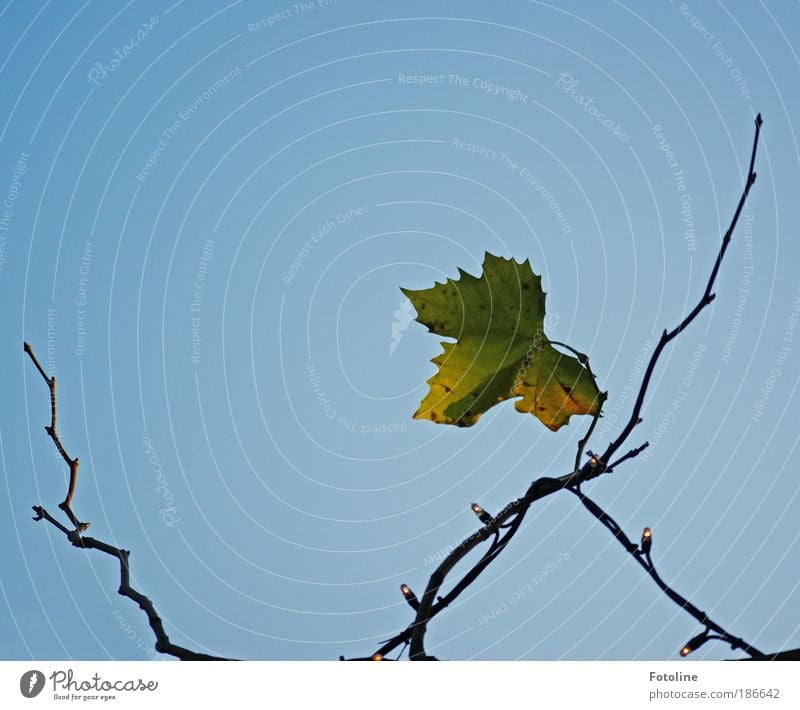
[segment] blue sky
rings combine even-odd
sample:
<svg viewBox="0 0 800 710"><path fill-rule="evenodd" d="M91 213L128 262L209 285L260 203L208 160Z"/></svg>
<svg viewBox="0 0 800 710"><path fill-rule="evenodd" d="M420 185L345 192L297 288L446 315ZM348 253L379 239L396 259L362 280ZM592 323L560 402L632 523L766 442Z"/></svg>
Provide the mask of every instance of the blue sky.
<svg viewBox="0 0 800 710"><path fill-rule="evenodd" d="M153 637L135 604L117 595L118 573L112 559L73 549L54 528L30 520L31 504L57 511L67 476L42 428L49 416L46 387L22 354L23 337L58 378L61 433L70 453L82 460L74 509L95 536L131 550L135 585L153 599L174 642L219 654L254 659L328 659L369 653L412 619L398 589L403 581L421 594L436 559L477 527L470 501L494 512L521 494L535 476L566 473L588 420L578 418L555 434L505 403L465 430L412 420L440 341L409 318L400 287L425 288L462 268L476 274L485 251L531 261L547 292L547 333L586 353L609 400L594 447L617 436L641 376L637 360L698 301L740 191L758 110L765 119L757 182L720 274L716 300L664 354L632 445L650 440L648 453L589 486L591 494L635 537L649 524L661 575L719 623L767 652L800 643L795 409L799 366L797 242L799 7L785 3L455 2L190 2L68 3L8 1L0 9L0 198L0 287L4 338L0 347L4 565L0 574L0 654L5 658L152 658ZM669 659L699 627L665 598L573 497L563 493L538 504L501 560L429 629L429 651L445 659ZM731 658L722 646L707 645L695 658Z"/></svg>

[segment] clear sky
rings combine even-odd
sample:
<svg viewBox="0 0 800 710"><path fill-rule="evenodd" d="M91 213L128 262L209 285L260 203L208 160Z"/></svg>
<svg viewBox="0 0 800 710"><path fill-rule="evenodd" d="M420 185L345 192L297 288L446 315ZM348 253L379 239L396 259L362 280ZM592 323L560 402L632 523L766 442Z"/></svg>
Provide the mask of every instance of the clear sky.
<svg viewBox="0 0 800 710"><path fill-rule="evenodd" d="M723 266L716 301L665 353L631 446L650 440L649 452L586 488L637 540L645 524L654 529L654 557L664 578L722 625L768 652L800 645L800 490L796 461L800 361L798 243L800 5L781 2L436 2L139 0L123 3L4 0L0 9L0 115L1 475L0 657L5 658L151 658L154 638L134 603L117 595L118 567L109 557L72 548L55 528L30 520L34 503L58 513L67 475L43 429L49 415L46 386L22 354L23 337L58 378L61 435L82 466L74 509L93 535L131 550L134 584L153 599L174 642L215 653L253 659L329 659L370 653L412 619L398 589L403 581L421 594L437 559L478 526L470 501L497 512L538 476L565 474L589 419L576 417L556 434L505 402L466 430L413 420L440 341L411 319L399 287L425 288L462 268L476 274L485 251L531 261L547 292L547 334L586 353L609 400L594 443L599 449L618 433L642 374L637 362L698 300L741 189L757 111L765 118L757 182ZM700 627L667 599L573 497L563 492L535 506L509 550L460 600L430 625L428 651L445 659L669 659ZM736 654L709 643L696 658L726 658Z"/></svg>

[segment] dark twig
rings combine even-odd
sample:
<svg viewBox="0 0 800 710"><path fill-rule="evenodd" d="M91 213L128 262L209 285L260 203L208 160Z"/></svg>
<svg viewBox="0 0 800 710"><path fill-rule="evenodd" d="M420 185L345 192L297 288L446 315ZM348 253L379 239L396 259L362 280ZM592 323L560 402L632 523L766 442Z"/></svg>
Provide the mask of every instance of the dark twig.
<svg viewBox="0 0 800 710"><path fill-rule="evenodd" d="M649 446L649 442L645 442L644 444L638 447L631 450L622 456L607 467L607 472L611 472L615 467L619 465L625 461L637 456Z"/></svg>
<svg viewBox="0 0 800 710"><path fill-rule="evenodd" d="M755 133L746 182L729 227L724 236L704 293L695 307L673 331L664 331L649 361L628 424L602 455L591 454L588 462L581 464L581 457L599 416L598 412L584 437L580 442L574 470L557 478L540 478L533 482L524 496L508 505L488 523L465 540L445 558L431 576L416 613L415 621L394 637L385 642L372 658L383 658L385 654L410 640L410 659L415 660L431 660L424 647L424 637L428 623L472 583L508 544L517 531L527 510L535 501L568 487L579 494L581 484L610 471L616 466L636 456L647 447L647 443L630 451L609 465L611 458L622 446L635 427L642 422L641 413L647 389L659 358L666 345L679 335L715 297L712 291L722 261L751 188L757 178L754 169L762 119L759 113L755 121ZM445 597L437 596L447 576L466 555L493 535L495 539L486 553L462 578ZM569 346L554 342L572 351L591 375L587 357ZM629 541L618 527L610 529L632 554ZM756 651L742 641L738 647ZM506 529L501 538L500 531Z"/></svg>
<svg viewBox="0 0 800 710"><path fill-rule="evenodd" d="M590 439L596 425L601 415L603 405L607 399L608 395L607 391L600 393L599 405L596 413L593 417L585 435L579 442L575 460L574 471L575 475L579 473L583 456L584 450ZM599 464L600 460L597 460L595 465ZM591 452L589 452L591 457ZM588 360L587 365L588 368Z"/></svg>
<svg viewBox="0 0 800 710"><path fill-rule="evenodd" d="M117 593L134 601L145 613L156 640L155 651L174 656L182 660L232 660L197 652L174 644L170 640L164 628L163 623L151 600L130 585L130 551L119 548L94 538L81 535L90 525L78 521L71 508L77 480L78 460L70 458L61 441L57 431L56 377L48 377L28 343L24 343L24 351L30 358L50 389L51 411L51 424L45 429L70 470L70 480L66 499L58 506L67 514L74 527L71 531L52 516L41 506L33 506L36 521L46 520L62 532L73 546L85 549L95 549L118 559L120 566L120 585Z"/></svg>
<svg viewBox="0 0 800 710"><path fill-rule="evenodd" d="M86 549L95 549L118 559L120 564L120 586L117 593L133 600L145 612L150 626L156 638L155 650L161 653L172 655L182 660L230 660L210 655L196 652L174 644L170 640L163 626L162 621L150 599L130 586L130 571L129 562L130 552L91 537L80 535L78 530L69 530L56 520L42 506L33 506L36 516L34 520L46 520L62 531L73 546Z"/></svg>
<svg viewBox="0 0 800 710"><path fill-rule="evenodd" d="M755 659L765 655L753 646L742 639L731 634L668 585L659 575L651 557L652 536L648 528L644 532L641 545L634 544L612 517L591 499L575 487L569 487L568 490L577 496L593 516L608 529L632 557L639 563L665 595L705 627L705 631L690 641L682 650L682 655L687 655L707 640L718 639L730 645L732 649L740 649Z"/></svg>
<svg viewBox="0 0 800 710"><path fill-rule="evenodd" d="M751 188L756 180L755 163L762 122L762 118L760 112L755 119L755 131L747 178L739 201L727 231L724 236L705 290L699 301L690 313L671 331L664 330L657 345L652 353L629 420L619 436L609 446L601 458L607 462L624 443L633 430L642 420L640 416L648 386L659 358L666 345L679 335L716 296L712 291L723 259Z"/></svg>

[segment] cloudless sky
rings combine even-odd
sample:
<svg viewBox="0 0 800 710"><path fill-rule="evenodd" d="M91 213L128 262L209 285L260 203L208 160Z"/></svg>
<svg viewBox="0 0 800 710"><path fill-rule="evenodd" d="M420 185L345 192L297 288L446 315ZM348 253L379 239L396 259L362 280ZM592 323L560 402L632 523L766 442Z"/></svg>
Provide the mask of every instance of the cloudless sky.
<svg viewBox="0 0 800 710"><path fill-rule="evenodd" d="M153 599L174 642L213 653L251 659L328 659L369 654L413 618L398 589L405 581L420 595L438 559L478 526L470 501L494 512L522 494L533 478L568 472L588 418L576 417L556 434L504 402L466 430L411 419L433 373L440 340L414 321L399 287L426 288L463 268L477 275L485 252L531 261L547 292L547 334L586 353L609 400L593 444L601 450L624 426L646 358L663 329L677 324L700 297L742 186L758 110L765 119L756 183L720 273L716 300L663 355L631 446L651 441L644 455L586 487L636 540L646 524L654 530L654 558L663 577L719 623L767 652L800 646L800 482L796 467L800 361L798 243L800 5L780 2L436 2L139 0L123 3L9 0L0 6L0 112L1 478L0 658L147 659L155 641L137 605L117 595L118 565L105 555L73 549L55 527L31 521L31 506L40 503L56 514L67 474L43 428L49 417L47 388L21 351L24 338L58 380L60 435L81 464L74 510L96 537L130 549L134 585ZM444 659L665 659L701 628L663 595L605 530L566 492L537 503L513 543L469 591L429 626L428 651ZM696 658L733 658L731 650L709 643Z"/></svg>

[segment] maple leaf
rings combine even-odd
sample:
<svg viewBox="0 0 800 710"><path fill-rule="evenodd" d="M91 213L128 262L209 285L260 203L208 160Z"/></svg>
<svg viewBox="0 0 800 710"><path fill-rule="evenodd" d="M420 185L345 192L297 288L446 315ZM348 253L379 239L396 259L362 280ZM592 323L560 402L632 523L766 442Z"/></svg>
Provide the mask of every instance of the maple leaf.
<svg viewBox="0 0 800 710"><path fill-rule="evenodd" d="M553 431L568 423L572 414L596 414L600 403L600 394L593 377L577 358L558 352L544 333L545 299L540 276L533 273L529 260L519 263L486 252L482 275L477 277L459 269L459 278L422 290L401 289L417 310L417 320L432 332L456 340L442 343L444 351L431 360L439 369L428 381L430 390L414 415L414 419L428 419L438 423L471 426L491 407L500 402L514 398L517 411L532 414Z"/></svg>

